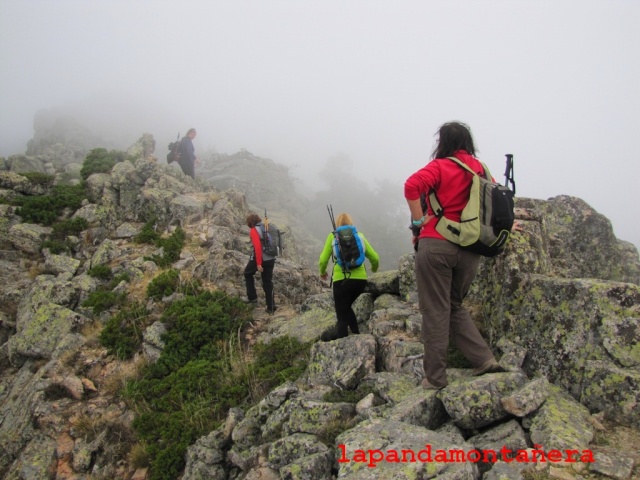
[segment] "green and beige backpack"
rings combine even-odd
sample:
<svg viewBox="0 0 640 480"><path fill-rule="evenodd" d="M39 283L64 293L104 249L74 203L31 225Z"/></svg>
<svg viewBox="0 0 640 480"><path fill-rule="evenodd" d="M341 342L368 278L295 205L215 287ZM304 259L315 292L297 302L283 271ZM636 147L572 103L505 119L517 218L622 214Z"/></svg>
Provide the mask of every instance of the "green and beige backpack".
<svg viewBox="0 0 640 480"><path fill-rule="evenodd" d="M466 249L487 257L492 257L502 252L509 238L514 221L514 209L513 192L507 187L494 182L487 166L483 162L484 177L478 175L464 163L455 157L447 157L473 176L469 199L461 214L461 222L454 222L445 217L446 206L442 206L437 198L436 192L432 191L428 195L431 207L438 219L436 229L444 238Z"/></svg>

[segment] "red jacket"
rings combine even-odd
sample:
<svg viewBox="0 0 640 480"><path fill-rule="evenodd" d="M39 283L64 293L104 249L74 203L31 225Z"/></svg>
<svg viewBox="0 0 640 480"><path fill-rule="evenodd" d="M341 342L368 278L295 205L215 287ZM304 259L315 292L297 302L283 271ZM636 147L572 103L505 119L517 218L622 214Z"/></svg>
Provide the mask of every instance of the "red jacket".
<svg viewBox="0 0 640 480"><path fill-rule="evenodd" d="M256 263L258 267L262 266L262 260L263 262L262 253L262 246L260 236L256 228L254 227L250 229L250 237L254 250Z"/></svg>
<svg viewBox="0 0 640 480"><path fill-rule="evenodd" d="M417 200L423 192L427 194L428 215L433 215L433 211L428 200L428 195L431 190L435 191L439 201L445 210L445 217L451 220L459 222L461 214L469 199L469 195L472 179L472 175L451 160L445 158L431 160L427 165L409 177L405 183L404 191L406 200ZM465 151L460 150L453 153L456 157L480 175L484 175L484 170L480 162ZM427 224L422 227L419 238L434 238L445 239L434 229L438 218L433 218Z"/></svg>

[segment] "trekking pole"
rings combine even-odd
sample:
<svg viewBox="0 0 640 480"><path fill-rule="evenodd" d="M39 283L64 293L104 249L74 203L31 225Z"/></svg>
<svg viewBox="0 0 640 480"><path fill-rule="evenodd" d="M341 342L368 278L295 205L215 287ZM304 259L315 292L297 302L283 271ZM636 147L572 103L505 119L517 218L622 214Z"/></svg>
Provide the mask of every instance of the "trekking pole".
<svg viewBox="0 0 640 480"><path fill-rule="evenodd" d="M331 205L327 205L327 209L329 213L329 215L332 225L334 232L336 229L336 228L333 211Z"/></svg>
<svg viewBox="0 0 640 480"><path fill-rule="evenodd" d="M337 248L340 249L339 241L337 240L336 231L336 226L332 207L331 205L327 205L327 211L328 209L330 219L332 224L334 237L336 242L337 242ZM334 254L333 247L331 257L333 265L334 264L336 263L335 255ZM333 279L333 276L331 272L330 277L330 281L329 288L331 288Z"/></svg>
<svg viewBox="0 0 640 480"><path fill-rule="evenodd" d="M514 175L514 171L513 154L506 154L506 158L505 181L505 186L509 187L509 183L511 183L511 189L515 197L516 189Z"/></svg>
<svg viewBox="0 0 640 480"><path fill-rule="evenodd" d="M264 230L263 237L264 245L268 248L272 247L271 246L271 238L269 234L269 222L267 213L267 209L265 207L264 214Z"/></svg>

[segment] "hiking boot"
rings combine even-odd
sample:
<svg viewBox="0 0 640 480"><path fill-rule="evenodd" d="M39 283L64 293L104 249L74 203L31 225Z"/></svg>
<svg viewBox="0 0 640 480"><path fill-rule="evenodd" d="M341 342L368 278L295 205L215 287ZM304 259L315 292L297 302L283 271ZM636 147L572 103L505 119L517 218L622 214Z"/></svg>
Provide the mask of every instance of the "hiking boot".
<svg viewBox="0 0 640 480"><path fill-rule="evenodd" d="M253 299L251 299L243 298L242 301L246 304L253 305L257 304L258 300L257 298Z"/></svg>
<svg viewBox="0 0 640 480"><path fill-rule="evenodd" d="M500 365L496 360L492 358L473 370L473 376L479 376L488 373L495 373L506 372L507 370Z"/></svg>
<svg viewBox="0 0 640 480"><path fill-rule="evenodd" d="M438 387L432 384L425 378L424 378L421 383L422 388L426 390L439 390L445 387Z"/></svg>
<svg viewBox="0 0 640 480"><path fill-rule="evenodd" d="M268 314L274 314L278 307L276 306L274 306L271 310L268 306L265 310Z"/></svg>
<svg viewBox="0 0 640 480"><path fill-rule="evenodd" d="M338 337L337 327L335 325L328 330L322 333L321 337L321 341L326 342L332 341L337 339Z"/></svg>

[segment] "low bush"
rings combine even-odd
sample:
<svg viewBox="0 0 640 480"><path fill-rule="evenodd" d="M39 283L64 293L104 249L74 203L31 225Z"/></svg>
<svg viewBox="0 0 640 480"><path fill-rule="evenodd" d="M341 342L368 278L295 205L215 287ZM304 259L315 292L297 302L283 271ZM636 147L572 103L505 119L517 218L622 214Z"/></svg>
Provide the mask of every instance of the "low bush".
<svg viewBox="0 0 640 480"><path fill-rule="evenodd" d="M186 449L200 437L216 428L223 422L230 407L250 407L252 399L251 392L256 382L262 389L271 389L287 380L295 380L305 369L310 345L302 345L294 339L280 338L267 345L259 345L254 362L246 361L239 346L238 333L252 319L250 308L238 299L221 292L204 292L174 302L163 314L162 320L168 331L162 336L165 346L158 361L146 367L141 379L128 382L122 394L137 414L133 424L141 444L146 445L150 467L150 480L166 480L178 478L184 466ZM240 362L246 363L242 368L237 367ZM235 342L236 348L229 347Z"/></svg>
<svg viewBox="0 0 640 480"><path fill-rule="evenodd" d="M102 345L107 348L109 354L115 355L119 359L123 360L130 359L139 351L142 345L144 329L148 326L149 317L149 313L144 305L137 303L133 303L122 310L108 320L104 328L99 335L99 340Z"/></svg>
<svg viewBox="0 0 640 480"><path fill-rule="evenodd" d="M82 201L86 198L84 184L71 186L67 185L57 185L52 188L49 194L37 196L24 196L16 197L12 203L17 206L16 214L22 217L25 222L30 223L36 223L46 225L52 225L63 212L67 208L75 211L82 205Z"/></svg>
<svg viewBox="0 0 640 480"><path fill-rule="evenodd" d="M161 268L167 267L179 260L182 249L184 245L186 236L184 230L177 228L169 237L156 240L155 245L162 248L163 252L162 256L154 255L150 258Z"/></svg>
<svg viewBox="0 0 640 480"><path fill-rule="evenodd" d="M159 248L163 249L163 255L154 255L144 258L154 262L162 268L169 266L180 258L180 254L184 245L186 237L184 230L179 227L169 236L163 238L156 230L156 220L151 218L143 227L140 233L133 238L134 243L144 243L153 244Z"/></svg>
<svg viewBox="0 0 640 480"><path fill-rule="evenodd" d="M18 207L15 213L21 217L26 223L35 223L45 225L50 225L54 223L60 214L60 210L56 206L56 202L50 195L42 196L32 196L16 197L15 202Z"/></svg>
<svg viewBox="0 0 640 480"><path fill-rule="evenodd" d="M97 315L104 311L106 311L115 306L123 304L126 299L126 293L118 293L104 289L100 289L90 293L87 299L82 304L83 307L92 309L94 315Z"/></svg>
<svg viewBox="0 0 640 480"><path fill-rule="evenodd" d="M155 231L156 219L154 218L146 222L139 233L135 236L133 238L134 243L142 244L141 243L155 244L156 241L160 239L160 235Z"/></svg>
<svg viewBox="0 0 640 480"><path fill-rule="evenodd" d="M221 351L217 342L228 340L229 336L245 326L252 319L249 307L236 297L229 296L220 291L213 292L207 291L195 296L188 296L171 304L163 314L162 320L167 327L167 332L164 337L165 345L162 356L156 365L164 373L176 370L194 358L218 359Z"/></svg>
<svg viewBox="0 0 640 480"><path fill-rule="evenodd" d="M68 242L56 239L47 240L42 243L42 248L47 248L53 254L60 254L72 250Z"/></svg>
<svg viewBox="0 0 640 480"><path fill-rule="evenodd" d="M91 277L96 278L102 280L108 280L112 278L113 274L112 269L108 266L104 264L100 264L92 267L86 273Z"/></svg>
<svg viewBox="0 0 640 480"><path fill-rule="evenodd" d="M114 289L117 286L123 281L127 282L128 283L131 279L129 273L125 272L121 272L113 277L107 288L110 290Z"/></svg>
<svg viewBox="0 0 640 480"><path fill-rule="evenodd" d="M254 388L258 387L262 394L258 393L259 397L267 393L269 389L275 385L279 385L288 379L298 378L306 369L309 359L309 354L310 344L300 342L294 338L285 336L279 337L266 344L258 343L254 349L255 358L251 368L255 381ZM277 355L273 354L277 351Z"/></svg>
<svg viewBox="0 0 640 480"><path fill-rule="evenodd" d="M26 172L20 174L27 178L32 184L41 185L48 188L48 187L52 186L55 179L54 175L38 172Z"/></svg>
<svg viewBox="0 0 640 480"><path fill-rule="evenodd" d="M84 230L88 229L88 223L86 219L79 217L75 217L77 218L63 220L59 222L54 224L52 228L52 238L63 240L64 239L71 235L77 236Z"/></svg>
<svg viewBox="0 0 640 480"><path fill-rule="evenodd" d="M84 160L80 173L81 177L85 180L91 175L95 173L110 173L114 165L127 159L125 152L114 150L108 151L104 148L97 148L91 150Z"/></svg>
<svg viewBox="0 0 640 480"><path fill-rule="evenodd" d="M198 295L201 291L201 282L197 279L187 282L183 282L180 277L180 272L175 269L170 269L160 274L151 281L147 288L147 297L158 300L171 295L177 292L187 295Z"/></svg>
<svg viewBox="0 0 640 480"><path fill-rule="evenodd" d="M158 300L164 297L171 295L177 291L180 280L180 274L178 270L174 269L169 270L161 273L151 281L147 287L147 297Z"/></svg>

